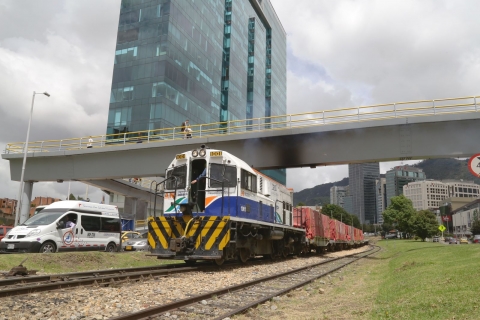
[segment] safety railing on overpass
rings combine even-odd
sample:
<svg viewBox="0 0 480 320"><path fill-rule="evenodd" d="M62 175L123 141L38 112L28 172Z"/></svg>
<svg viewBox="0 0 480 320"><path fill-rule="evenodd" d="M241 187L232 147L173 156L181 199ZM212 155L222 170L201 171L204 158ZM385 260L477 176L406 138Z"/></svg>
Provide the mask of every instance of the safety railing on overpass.
<svg viewBox="0 0 480 320"><path fill-rule="evenodd" d="M480 96L463 97L391 103L321 111L249 119L235 120L190 126L192 138L209 137L221 135L232 135L241 133L277 130L292 128L327 125L397 118L428 116L474 112L478 112L477 100ZM104 148L112 146L145 143L159 142L184 139L186 138L181 126L177 127L134 132L130 132L66 139L29 142L28 152L46 152L92 148ZM5 153L23 153L25 142L7 143Z"/></svg>

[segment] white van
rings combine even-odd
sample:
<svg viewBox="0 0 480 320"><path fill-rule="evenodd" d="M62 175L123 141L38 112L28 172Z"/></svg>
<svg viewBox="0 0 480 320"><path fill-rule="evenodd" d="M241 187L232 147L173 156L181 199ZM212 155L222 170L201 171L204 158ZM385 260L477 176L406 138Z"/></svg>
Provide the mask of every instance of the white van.
<svg viewBox="0 0 480 320"><path fill-rule="evenodd" d="M72 251L83 251L102 250L110 252L117 251L121 246L121 223L117 206L79 201L59 201L47 206L37 214L30 218L22 224L10 230L0 243L0 252L38 252L42 253ZM74 227L67 227L69 221L74 223Z"/></svg>

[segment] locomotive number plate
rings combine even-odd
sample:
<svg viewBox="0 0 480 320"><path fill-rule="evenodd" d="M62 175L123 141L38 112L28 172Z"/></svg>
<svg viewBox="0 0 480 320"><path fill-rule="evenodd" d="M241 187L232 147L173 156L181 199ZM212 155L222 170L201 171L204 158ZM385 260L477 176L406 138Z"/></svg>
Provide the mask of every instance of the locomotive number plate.
<svg viewBox="0 0 480 320"><path fill-rule="evenodd" d="M179 154L177 155L176 156L176 160L185 159L185 154Z"/></svg>
<svg viewBox="0 0 480 320"><path fill-rule="evenodd" d="M222 156L222 151L211 151L210 154L211 157L215 157Z"/></svg>

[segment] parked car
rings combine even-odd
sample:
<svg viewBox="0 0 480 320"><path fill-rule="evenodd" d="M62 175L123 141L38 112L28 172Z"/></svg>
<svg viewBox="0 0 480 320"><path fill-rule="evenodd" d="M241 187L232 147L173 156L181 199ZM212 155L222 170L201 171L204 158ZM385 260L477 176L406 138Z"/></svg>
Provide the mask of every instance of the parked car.
<svg viewBox="0 0 480 320"><path fill-rule="evenodd" d="M0 240L4 238L7 234L13 227L12 226L8 226L0 225Z"/></svg>
<svg viewBox="0 0 480 320"><path fill-rule="evenodd" d="M460 240L460 244L468 244L468 239L466 237L462 237Z"/></svg>
<svg viewBox="0 0 480 320"><path fill-rule="evenodd" d="M147 237L147 233L143 234L141 234L137 232L139 234L133 234L131 233L127 235L131 236L125 240L122 240L122 250L125 251L147 251L149 250L149 246Z"/></svg>
<svg viewBox="0 0 480 320"><path fill-rule="evenodd" d="M444 240L445 243L448 243L450 241L451 237L445 237Z"/></svg>
<svg viewBox="0 0 480 320"><path fill-rule="evenodd" d="M474 235L472 242L475 243L480 244L480 235Z"/></svg>
<svg viewBox="0 0 480 320"><path fill-rule="evenodd" d="M122 242L127 240L130 239L137 238L141 237L141 233L140 232L132 231L123 231L122 234Z"/></svg>
<svg viewBox="0 0 480 320"><path fill-rule="evenodd" d="M453 237L449 239L449 244L457 244L458 243L456 238L453 238Z"/></svg>
<svg viewBox="0 0 480 320"><path fill-rule="evenodd" d="M439 237L438 236L434 236L433 238L433 242L439 242Z"/></svg>
<svg viewBox="0 0 480 320"><path fill-rule="evenodd" d="M392 239L397 238L397 234L395 234L389 233L385 235L385 239Z"/></svg>

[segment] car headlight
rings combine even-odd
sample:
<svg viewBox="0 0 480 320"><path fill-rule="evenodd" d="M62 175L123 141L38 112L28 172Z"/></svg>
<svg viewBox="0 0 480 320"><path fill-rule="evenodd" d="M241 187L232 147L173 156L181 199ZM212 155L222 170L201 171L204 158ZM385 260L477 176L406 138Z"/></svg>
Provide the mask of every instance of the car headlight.
<svg viewBox="0 0 480 320"><path fill-rule="evenodd" d="M41 230L40 229L36 229L31 231L24 237L29 237L34 236L40 234Z"/></svg>
<svg viewBox="0 0 480 320"><path fill-rule="evenodd" d="M139 241L141 242L137 242L136 245L141 246L143 246L147 244L147 242L145 241Z"/></svg>
<svg viewBox="0 0 480 320"><path fill-rule="evenodd" d="M192 156L195 157L199 156L198 155L198 150L193 150L192 152Z"/></svg>
<svg viewBox="0 0 480 320"><path fill-rule="evenodd" d="M200 157L205 157L206 153L206 150L205 149L201 149L199 153Z"/></svg>

